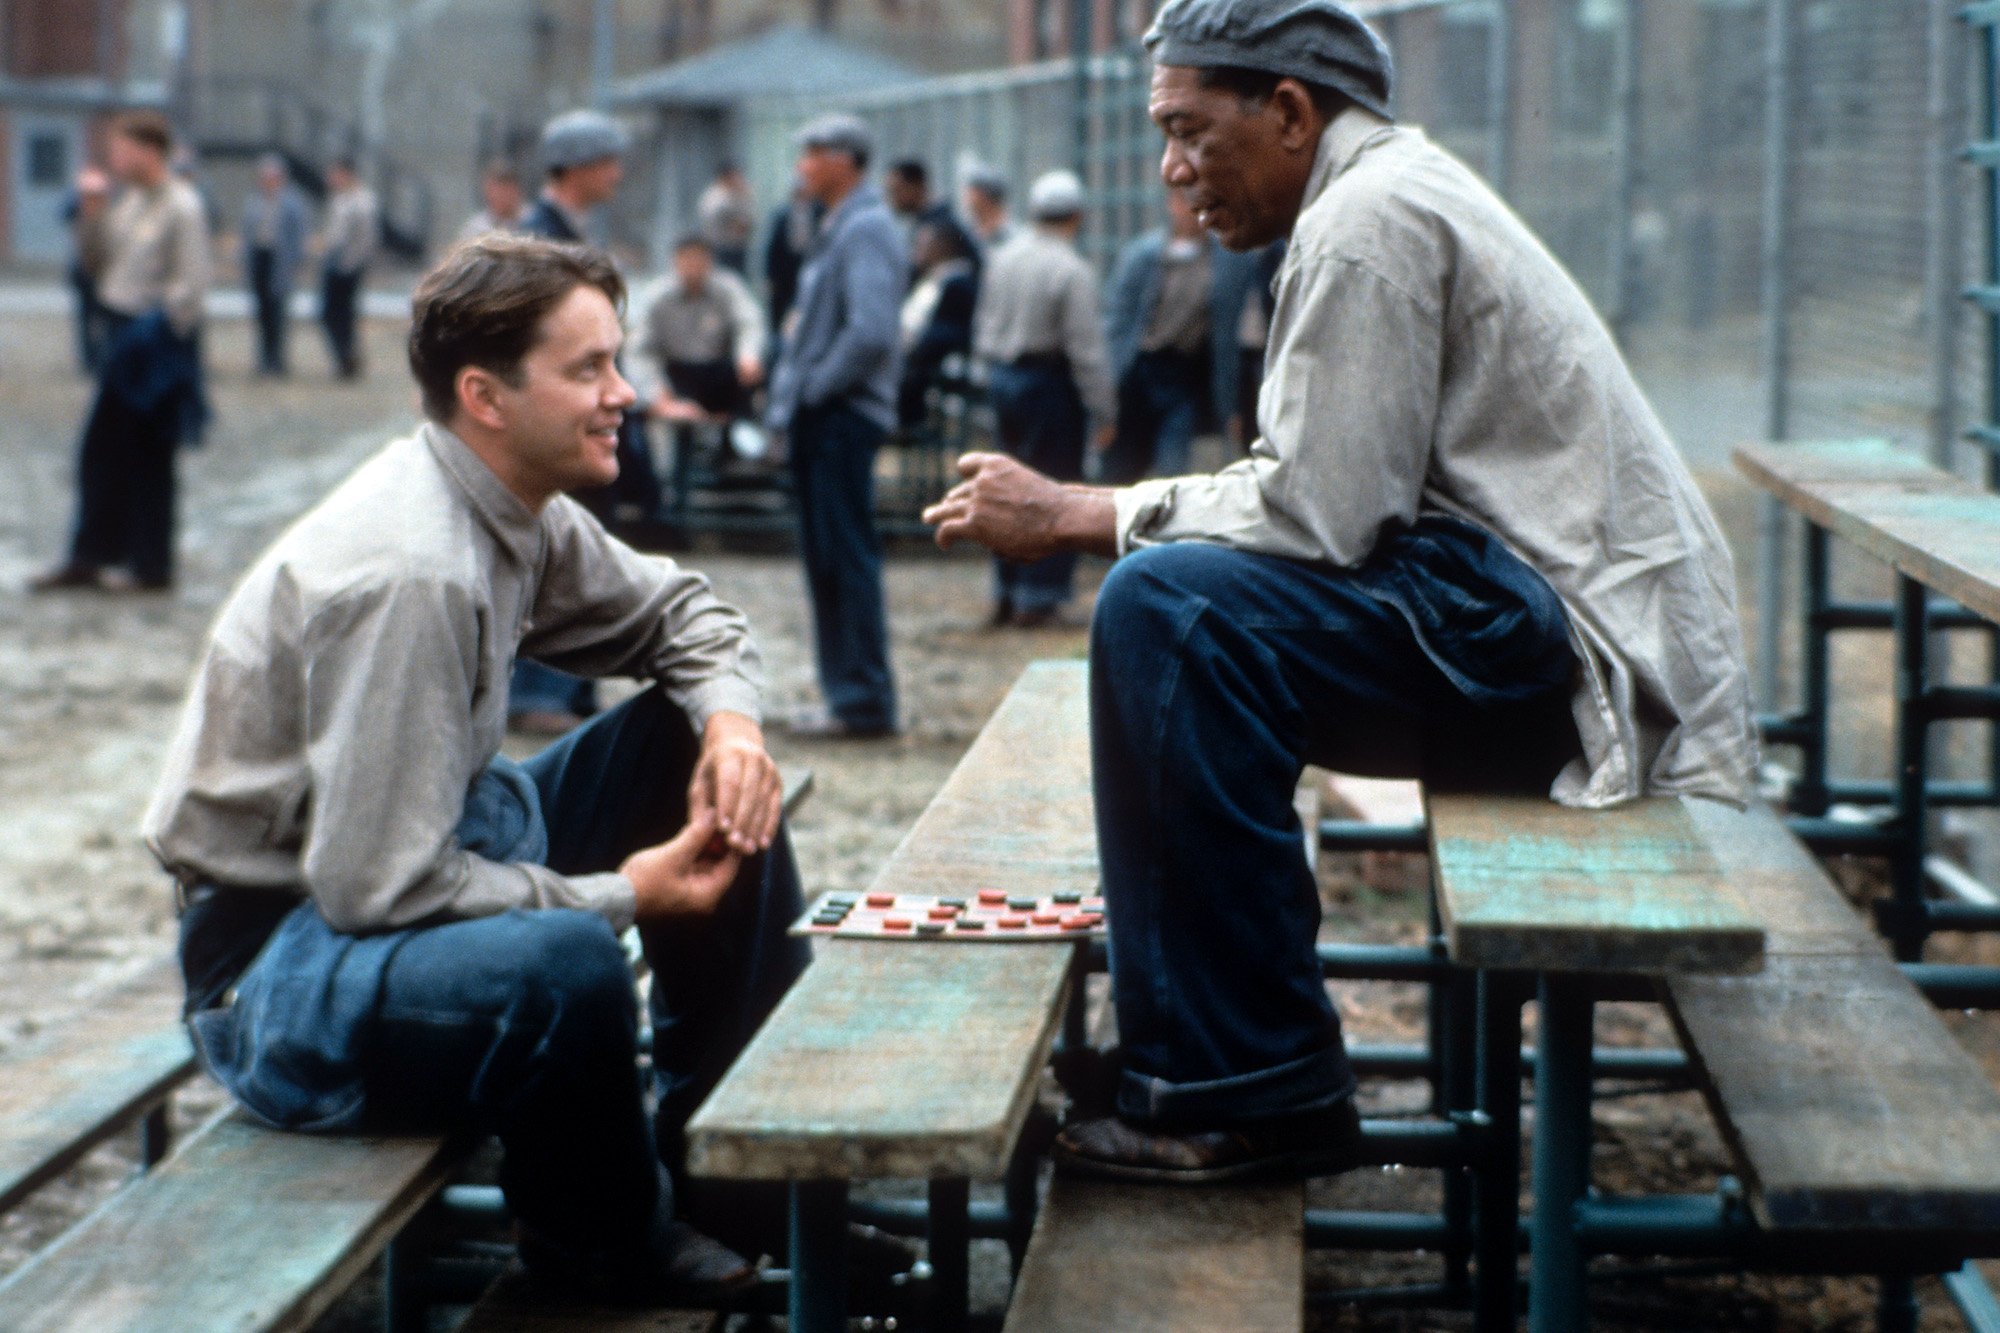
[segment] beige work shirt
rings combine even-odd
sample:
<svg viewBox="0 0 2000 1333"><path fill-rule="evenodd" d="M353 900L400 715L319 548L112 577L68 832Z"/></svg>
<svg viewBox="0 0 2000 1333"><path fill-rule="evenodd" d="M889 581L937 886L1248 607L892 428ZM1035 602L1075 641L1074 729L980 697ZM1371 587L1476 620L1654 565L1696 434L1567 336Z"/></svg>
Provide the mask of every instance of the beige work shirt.
<svg viewBox="0 0 2000 1333"><path fill-rule="evenodd" d="M498 862L467 852L454 837L469 792L505 736L510 669L517 652L574 673L658 679L698 729L718 710L759 715L759 660L742 615L716 598L704 577L618 543L575 501L560 495L535 515L452 433L431 424L383 449L291 528L256 563L221 611L199 666L165 772L142 826L152 852L179 880L311 897L334 928L355 933L524 908L573 907L597 911L621 930L634 916L634 888L620 873L563 876L540 865Z"/></svg>
<svg viewBox="0 0 2000 1333"><path fill-rule="evenodd" d="M1739 801L1746 797L1757 756L1729 549L1705 502L1605 328L1572 278L1481 180L1419 131L1349 108L1325 131L1278 282L1258 418L1266 431L1243 460L1213 475L1144 482L1116 493L1120 549L1195 539L1308 561L1355 566L1369 555L1385 525L1411 523L1421 511L1447 511L1487 527L1546 578L1563 602L1582 669L1573 707L1585 754L1558 776L1551 795L1568 805L1603 806L1648 794L1686 793Z"/></svg>
<svg viewBox="0 0 2000 1333"><path fill-rule="evenodd" d="M186 336L200 323L210 267L205 211L198 193L186 181L170 176L155 188L130 186L93 222L85 224L83 251L91 260L100 300L114 312L137 317L162 308L177 331Z"/></svg>
<svg viewBox="0 0 2000 1333"><path fill-rule="evenodd" d="M1029 355L1063 354L1086 410L1100 426L1116 418L1116 396L1110 372L1110 356L1102 319L1096 274L1070 243L1038 226L1021 231L991 255L983 273L975 318L974 349L977 356L990 362L1007 363Z"/></svg>
<svg viewBox="0 0 2000 1333"><path fill-rule="evenodd" d="M350 274L362 269L374 258L378 245L380 224L377 202L373 191L364 185L358 184L331 195L328 202L323 241L327 264L342 273Z"/></svg>

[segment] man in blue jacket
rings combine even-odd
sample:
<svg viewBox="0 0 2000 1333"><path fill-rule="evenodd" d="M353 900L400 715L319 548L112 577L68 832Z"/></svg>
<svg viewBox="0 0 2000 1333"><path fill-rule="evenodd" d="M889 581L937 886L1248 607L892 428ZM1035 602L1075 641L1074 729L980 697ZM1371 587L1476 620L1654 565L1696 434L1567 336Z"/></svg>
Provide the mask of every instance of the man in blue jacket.
<svg viewBox="0 0 2000 1333"><path fill-rule="evenodd" d="M1132 241L1122 252L1111 284L1107 331L1118 388L1118 432L1100 470L1104 482L1125 485L1149 475L1176 476L1189 472L1191 442L1201 425L1225 426L1235 407L1238 378L1238 329L1256 258L1231 252L1204 232L1182 192L1170 189L1167 196L1168 227L1151 230Z"/></svg>
<svg viewBox="0 0 2000 1333"><path fill-rule="evenodd" d="M258 335L258 374L280 378L287 373L286 340L290 300L295 278L304 260L309 225L308 210L301 192L291 183L284 158L272 153L258 163L257 189L247 197L242 216L243 268L253 297Z"/></svg>
<svg viewBox="0 0 2000 1333"><path fill-rule="evenodd" d="M896 420L901 303L909 280L902 239L880 194L865 179L873 141L864 121L837 113L811 122L798 134L798 176L805 194L825 210L808 252L772 379L767 423L789 439L825 713L795 720L795 732L862 739L892 734L898 726L882 588L881 549L872 511L875 453Z"/></svg>

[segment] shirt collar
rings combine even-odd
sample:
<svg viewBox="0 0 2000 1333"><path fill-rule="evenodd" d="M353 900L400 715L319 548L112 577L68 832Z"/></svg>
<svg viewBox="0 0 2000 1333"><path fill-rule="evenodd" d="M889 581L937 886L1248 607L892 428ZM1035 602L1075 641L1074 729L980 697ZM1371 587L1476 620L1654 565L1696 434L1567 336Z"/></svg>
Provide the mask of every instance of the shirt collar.
<svg viewBox="0 0 2000 1333"><path fill-rule="evenodd" d="M1314 162L1301 203L1301 212L1315 202L1330 184L1353 164L1363 150L1381 135L1394 128L1392 122L1360 106L1350 105L1342 110L1322 131Z"/></svg>
<svg viewBox="0 0 2000 1333"><path fill-rule="evenodd" d="M847 218L864 207L879 202L880 196L871 184L863 181L855 187L838 205L826 214L820 225L819 236L822 240L830 237Z"/></svg>
<svg viewBox="0 0 2000 1333"><path fill-rule="evenodd" d="M426 422L420 431L425 443L475 515L518 562L532 568L541 557L542 533L540 517L512 493L487 464L450 430L434 422Z"/></svg>

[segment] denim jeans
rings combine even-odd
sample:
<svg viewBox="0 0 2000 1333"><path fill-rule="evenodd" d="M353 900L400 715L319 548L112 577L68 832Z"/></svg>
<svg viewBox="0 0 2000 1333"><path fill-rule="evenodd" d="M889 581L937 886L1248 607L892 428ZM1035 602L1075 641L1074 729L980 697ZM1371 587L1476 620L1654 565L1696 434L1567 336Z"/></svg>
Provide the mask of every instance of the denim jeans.
<svg viewBox="0 0 2000 1333"><path fill-rule="evenodd" d="M749 862L713 917L640 928L653 979L650 998L658 1118L650 1124L637 1069L638 1018L631 969L609 924L596 914L567 909L522 910L357 936L334 931L314 907L247 890L196 895L180 925L192 1031L206 1067L249 1111L278 1128L320 1132L497 1134L506 1152L500 1179L516 1216L542 1238L581 1255L615 1250L642 1234L657 1208L671 1202L657 1144L675 1145L680 1127L806 963L806 946L784 932L803 904L790 848L782 835L770 852ZM547 865L570 874L614 869L630 851L668 837L685 822L685 789L698 748L689 724L656 687L605 713L517 768L501 759L476 790L462 832L497 853L545 842ZM481 809L508 770L524 775L525 813L507 828L507 801ZM232 1001L222 993L247 955Z"/></svg>
<svg viewBox="0 0 2000 1333"><path fill-rule="evenodd" d="M882 552L874 514L874 462L885 431L850 406L838 403L800 410L793 419L789 434L804 563L813 616L819 681L831 715L852 728L894 728L898 714L890 664L882 576Z"/></svg>
<svg viewBox="0 0 2000 1333"><path fill-rule="evenodd" d="M515 661L510 677L508 707L510 717L530 712L569 713L579 717L590 717L598 711L597 683L592 679L575 676L532 660L522 658Z"/></svg>
<svg viewBox="0 0 2000 1333"><path fill-rule="evenodd" d="M1368 564L1352 572L1191 542L1146 548L1116 563L1100 591L1092 627L1091 716L1096 816L1109 923L1111 978L1125 1063L1117 1105L1127 1115L1180 1124L1226 1123L1315 1108L1352 1093L1354 1081L1314 948L1321 915L1316 883L1305 859L1292 793L1305 763L1373 776L1418 776L1449 785L1544 787L1579 748L1567 708L1576 666L1561 606L1544 581L1483 531L1454 520L1429 518L1385 538Z"/></svg>
<svg viewBox="0 0 2000 1333"><path fill-rule="evenodd" d="M1117 433L1106 462L1104 482L1123 486L1147 476L1185 476L1203 399L1211 390L1206 357L1163 350L1140 353L1119 382L1119 413Z"/></svg>
<svg viewBox="0 0 2000 1333"><path fill-rule="evenodd" d="M329 264L322 269L320 317L337 370L344 376L358 372L357 323L364 270L341 270Z"/></svg>
<svg viewBox="0 0 2000 1333"><path fill-rule="evenodd" d="M1021 462L1055 480L1067 482L1082 479L1086 429L1086 410L1065 360L1049 356L1044 363L994 365L989 372L988 393L995 412L1000 446ZM1027 564L995 558L993 566L996 601L1016 611L1042 611L1066 604L1071 598L1076 555L1064 551Z"/></svg>
<svg viewBox="0 0 2000 1333"><path fill-rule="evenodd" d="M142 410L110 386L107 378L99 381L83 431L77 460L77 504L70 551L71 563L98 568L124 567L141 582L164 584L174 576L177 493L177 452L183 436L184 405L175 395ZM113 316L106 349L128 321Z"/></svg>
<svg viewBox="0 0 2000 1333"><path fill-rule="evenodd" d="M259 246L251 249L249 281L254 309L259 372L279 376L287 373L286 348L288 328L288 291L280 276L288 282L290 274L280 275L277 266L277 252L271 248Z"/></svg>

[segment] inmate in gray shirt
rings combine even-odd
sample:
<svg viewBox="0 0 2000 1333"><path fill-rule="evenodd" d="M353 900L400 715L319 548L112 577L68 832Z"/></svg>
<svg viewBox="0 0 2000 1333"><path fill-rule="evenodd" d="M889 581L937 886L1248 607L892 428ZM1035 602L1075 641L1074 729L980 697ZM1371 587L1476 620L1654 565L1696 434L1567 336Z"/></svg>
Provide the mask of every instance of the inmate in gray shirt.
<svg viewBox="0 0 2000 1333"><path fill-rule="evenodd" d="M1120 548L1195 539L1308 561L1355 566L1369 555L1386 525L1411 523L1422 511L1452 512L1490 530L1545 577L1562 600L1583 668L1573 707L1585 754L1558 777L1552 795L1565 803L1598 807L1647 794L1685 793L1742 801L1757 757L1729 549L1708 507L1606 330L1571 277L1471 170L1416 131L1351 107L1326 129L1278 280L1258 416L1266 432L1245 459L1213 475L1144 482L1116 493Z"/></svg>
<svg viewBox="0 0 2000 1333"><path fill-rule="evenodd" d="M518 652L575 673L656 678L698 729L718 710L758 716L759 662L742 615L716 598L703 577L617 543L580 505L561 495L533 514L463 442L434 424L376 454L272 545L232 594L215 624L143 831L151 850L178 880L311 897L334 928L356 933L522 908L575 907L601 912L618 929L632 922L635 891L619 873L563 876L539 865L495 862L463 850L454 836L471 785L502 745L511 664Z"/></svg>

